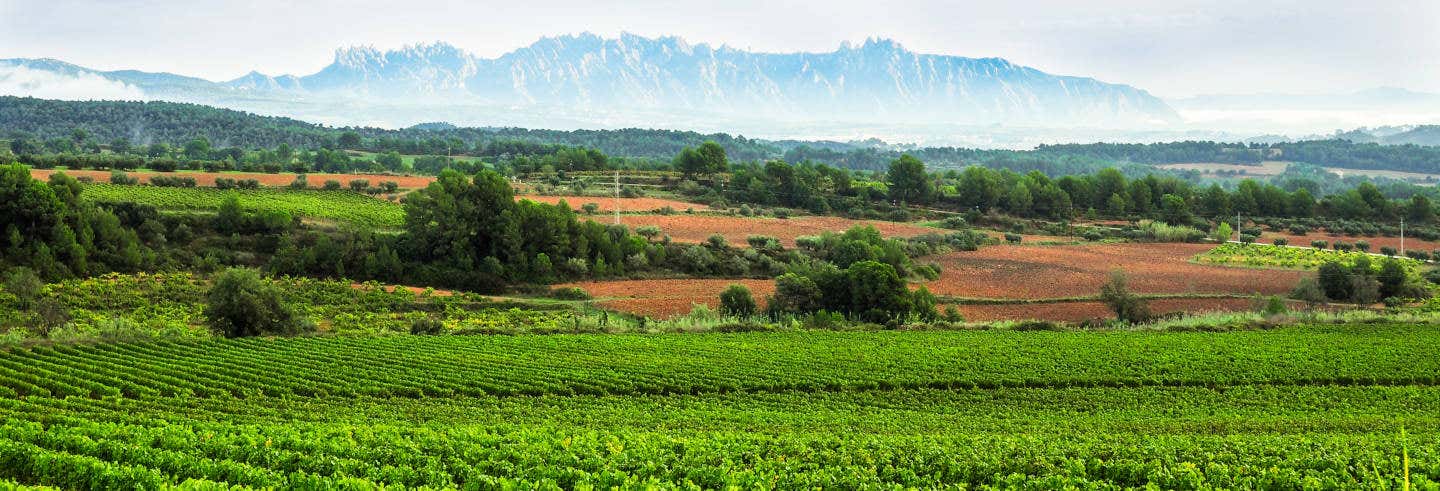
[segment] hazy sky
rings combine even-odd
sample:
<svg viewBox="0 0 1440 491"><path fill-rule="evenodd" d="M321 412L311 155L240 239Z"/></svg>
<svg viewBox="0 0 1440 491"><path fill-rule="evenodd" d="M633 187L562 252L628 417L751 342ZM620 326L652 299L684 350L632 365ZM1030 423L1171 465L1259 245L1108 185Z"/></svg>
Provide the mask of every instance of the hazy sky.
<svg viewBox="0 0 1440 491"><path fill-rule="evenodd" d="M978 2L842 0L807 2L784 0L730 0L709 2L572 0L379 2L348 0L297 1L111 0L0 0L0 57L51 57L99 69L129 68L172 72L218 80L235 78L253 69L268 73L311 74L330 62L335 47L359 44L388 48L440 39L484 56L496 56L545 36L590 31L610 37L624 30L648 36L674 34L690 40L764 51L831 51L843 41L860 41L870 36L892 38L918 52L1001 58L1054 73L1081 75L1138 86L1161 96L1263 92L1322 93L1389 85L1440 93L1440 1L1097 0Z"/></svg>

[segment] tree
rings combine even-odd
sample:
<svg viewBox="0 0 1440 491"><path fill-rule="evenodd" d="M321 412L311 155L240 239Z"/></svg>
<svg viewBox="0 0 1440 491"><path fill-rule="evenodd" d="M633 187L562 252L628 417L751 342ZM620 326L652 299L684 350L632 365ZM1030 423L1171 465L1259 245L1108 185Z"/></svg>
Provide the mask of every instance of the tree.
<svg viewBox="0 0 1440 491"><path fill-rule="evenodd" d="M210 141L204 137L200 137L188 141L184 146L183 152L186 158L193 160L199 160L208 158L211 148Z"/></svg>
<svg viewBox="0 0 1440 491"><path fill-rule="evenodd" d="M1190 223L1192 219L1191 213L1188 205L1182 197L1172 194L1165 194L1162 199L1162 220L1171 225L1181 225Z"/></svg>
<svg viewBox="0 0 1440 491"><path fill-rule="evenodd" d="M282 293L279 287L264 280L255 269L234 268L225 271L218 276L208 295L205 313L211 327L216 333L228 337L243 337L269 335L291 335L313 330L313 326L296 315L291 308L282 302Z"/></svg>
<svg viewBox="0 0 1440 491"><path fill-rule="evenodd" d="M714 141L706 141L697 148L685 147L676 157L673 164L676 169L689 177L725 172L728 167L728 160L725 149Z"/></svg>
<svg viewBox="0 0 1440 491"><path fill-rule="evenodd" d="M44 283L35 271L27 267L18 267L13 269L5 276L4 291L14 295L19 302L19 309L28 309L40 296L44 287Z"/></svg>
<svg viewBox="0 0 1440 491"><path fill-rule="evenodd" d="M1350 277L1350 273L1346 267L1338 262L1329 261L1319 266L1317 276L1319 285L1326 297L1332 300L1347 300L1351 298L1353 285Z"/></svg>
<svg viewBox="0 0 1440 491"><path fill-rule="evenodd" d="M1320 304L1325 303L1327 299L1327 295L1320 285L1316 278L1307 277L1302 279L1291 293L1290 298L1301 301L1306 303L1308 311L1312 311Z"/></svg>
<svg viewBox="0 0 1440 491"><path fill-rule="evenodd" d="M1388 258L1382 262L1380 270L1376 277L1378 281L1378 296L1382 299L1402 296L1406 291L1407 276L1404 268L1398 260Z"/></svg>
<svg viewBox="0 0 1440 491"><path fill-rule="evenodd" d="M1100 299L1117 315L1117 319L1123 322L1132 323L1142 322L1148 320L1151 314L1147 302L1141 297L1131 292L1128 288L1128 281L1125 273L1119 269L1112 272L1109 280L1101 288Z"/></svg>
<svg viewBox="0 0 1440 491"><path fill-rule="evenodd" d="M349 150L358 149L361 145L361 138L359 134L353 131L345 131L338 137L338 146L343 149L351 149Z"/></svg>
<svg viewBox="0 0 1440 491"><path fill-rule="evenodd" d="M933 184L926 172L924 163L906 153L890 163L887 174L887 180L889 187L889 198L897 202L923 204L928 203L934 192Z"/></svg>
<svg viewBox="0 0 1440 491"><path fill-rule="evenodd" d="M793 273L786 273L776 278L776 291L768 303L767 308L773 313L803 314L818 311L822 302L822 292L813 280L809 277Z"/></svg>
<svg viewBox="0 0 1440 491"><path fill-rule="evenodd" d="M723 315L734 317L748 317L754 314L756 310L756 304L749 289L743 285L737 284L732 284L725 289L719 296L721 305L720 310Z"/></svg>

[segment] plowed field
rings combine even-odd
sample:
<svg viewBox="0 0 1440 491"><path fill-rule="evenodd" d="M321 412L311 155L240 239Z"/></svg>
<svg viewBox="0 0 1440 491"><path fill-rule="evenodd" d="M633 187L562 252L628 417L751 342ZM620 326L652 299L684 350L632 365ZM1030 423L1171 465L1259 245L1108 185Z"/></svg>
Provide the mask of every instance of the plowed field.
<svg viewBox="0 0 1440 491"><path fill-rule="evenodd" d="M1213 247L1205 244L1128 244L1089 244L1069 246L1041 246L985 247L973 252L954 252L920 261L935 261L943 267L941 278L926 284L935 294L971 298L1022 298L1033 299L1096 296L1112 270L1126 270L1132 290L1143 293L1190 293L1281 294L1289 292L1305 273L1296 271L1262 270L1202 265L1189 262L1190 258Z"/></svg>

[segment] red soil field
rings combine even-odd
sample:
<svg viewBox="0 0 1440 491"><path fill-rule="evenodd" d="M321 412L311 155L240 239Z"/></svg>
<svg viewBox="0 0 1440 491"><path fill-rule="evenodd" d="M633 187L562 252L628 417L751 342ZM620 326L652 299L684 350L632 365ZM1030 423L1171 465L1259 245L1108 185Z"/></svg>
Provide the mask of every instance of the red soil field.
<svg viewBox="0 0 1440 491"><path fill-rule="evenodd" d="M226 172L220 173L185 171L178 171L169 173L149 172L127 172L130 176L138 178L142 182L149 182L150 177L157 175L195 178L198 186L207 187L213 186L217 177L236 179L257 179L264 187L286 187L295 179L296 173L280 173L276 174L260 173ZM423 188L436 178L428 176L410 176L367 174L343 174L307 173L307 183L314 188L322 187L326 180L336 180L348 188L349 181L357 179L368 179L373 186L385 181L395 181L401 189ZM64 170L65 174L75 177L87 176L98 182L108 182L111 172L94 170ZM36 179L45 180L53 173L58 171L50 169L31 169L31 175Z"/></svg>
<svg viewBox="0 0 1440 491"><path fill-rule="evenodd" d="M1214 246L1201 244L1125 244L1090 244L1067 246L1039 246L985 247L973 252L957 252L921 259L919 263L936 262L943 267L940 279L925 284L934 294L973 298L1022 298L1031 299L1094 296L1115 268L1126 271L1131 289L1143 293L1186 293L1283 294L1289 292L1306 272L1233 268L1190 263L1190 258Z"/></svg>
<svg viewBox="0 0 1440 491"><path fill-rule="evenodd" d="M912 224L881 221L857 220L826 216L804 216L785 219L714 215L694 215L681 213L674 215L622 215L621 222L632 228L647 225L659 226L662 234L668 234L676 242L691 243L705 242L711 234L721 233L731 245L744 246L749 235L773 236L787 246L793 246L797 237L815 235L825 231L842 232L856 225L870 225L876 227L884 237L906 237L934 233L945 233L945 230ZM603 223L613 223L600 217L594 219Z"/></svg>
<svg viewBox="0 0 1440 491"><path fill-rule="evenodd" d="M711 209L706 205L662 198L638 197L640 198L619 198L620 212L647 212L657 210L669 206L679 213L692 208L697 211L707 211ZM616 198L610 197L586 196L525 195L516 195L517 200L528 200L540 203L555 204L564 199L571 209L579 211L585 203L594 203L598 205L600 212L615 212Z"/></svg>
<svg viewBox="0 0 1440 491"><path fill-rule="evenodd" d="M1079 322L1096 319L1111 319L1115 315L1101 302L1063 302L1020 304L976 305L953 305L967 322L985 322L1001 320L1040 320L1060 322ZM1200 298L1196 299L1156 299L1148 301L1153 314L1166 314L1176 312L1213 312L1220 311L1229 312L1250 310L1253 306L1250 298Z"/></svg>
<svg viewBox="0 0 1440 491"><path fill-rule="evenodd" d="M662 279L658 280L635 280L591 281L556 285L556 288L577 287L584 289L597 300L597 306L662 319L690 313L693 303L705 304L714 309L719 307L718 295L731 284L742 284L749 288L757 303L763 308L765 297L774 293L774 281L755 279Z"/></svg>
<svg viewBox="0 0 1440 491"><path fill-rule="evenodd" d="M1370 243L1370 252L1379 252L1381 247L1391 247L1400 250L1400 240L1398 236L1393 237L1377 236L1373 237L1355 236L1346 236L1342 234L1333 234L1323 231L1318 231L1302 236L1291 234L1287 232L1263 232L1260 242L1270 243L1276 238L1287 238L1289 245L1308 247L1312 241L1322 240L1332 244L1338 240L1346 243L1353 244L1359 241L1364 241ZM1440 242L1426 241L1408 235L1404 241L1406 250L1422 250L1428 252L1432 252L1440 248Z"/></svg>

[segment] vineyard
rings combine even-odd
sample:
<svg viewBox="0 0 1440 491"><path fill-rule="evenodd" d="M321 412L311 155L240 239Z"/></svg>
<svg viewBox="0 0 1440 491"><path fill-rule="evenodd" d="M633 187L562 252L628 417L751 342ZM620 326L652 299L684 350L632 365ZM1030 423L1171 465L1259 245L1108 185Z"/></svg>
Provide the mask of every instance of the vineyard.
<svg viewBox="0 0 1440 491"><path fill-rule="evenodd" d="M86 186L83 197L94 202L115 202L126 201L149 205L164 210L217 210L228 196L238 196L241 207L249 211L280 211L307 218L343 222L372 227L393 228L402 226L404 222L404 210L400 205L353 192L338 191L274 189L234 190L220 190L212 188L186 188L97 184Z"/></svg>
<svg viewBox="0 0 1440 491"><path fill-rule="evenodd" d="M173 485L272 487L588 488L592 487L827 488L977 486L1221 488L1396 487L1405 479L1422 489L1440 479L1440 419L1431 409L1440 403L1440 331L1430 327L1370 325L1308 327L1224 333L1108 332L795 332L751 334L337 337L35 347L0 353L0 418L0 479L68 488L155 488Z"/></svg>
<svg viewBox="0 0 1440 491"><path fill-rule="evenodd" d="M1367 257L1378 267L1379 261L1383 259L1362 252L1342 251L1297 247L1289 247L1268 245L1227 243L1218 246L1213 249L1195 257L1197 262L1220 265L1265 268L1312 270L1327 262L1338 262L1348 267L1353 265L1358 258ZM1412 271L1420 267L1421 263L1414 259L1398 257L1394 259Z"/></svg>

